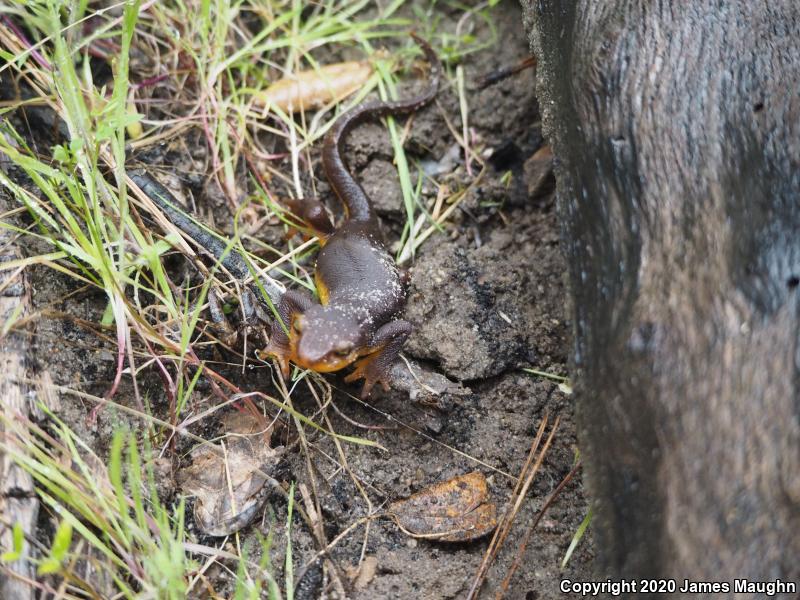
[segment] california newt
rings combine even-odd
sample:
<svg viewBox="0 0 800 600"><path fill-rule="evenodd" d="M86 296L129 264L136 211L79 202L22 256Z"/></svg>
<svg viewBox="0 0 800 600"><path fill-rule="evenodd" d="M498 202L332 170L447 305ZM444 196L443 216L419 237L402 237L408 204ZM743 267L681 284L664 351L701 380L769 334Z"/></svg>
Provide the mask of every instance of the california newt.
<svg viewBox="0 0 800 600"><path fill-rule="evenodd" d="M276 357L284 376L288 376L289 362L319 372L337 371L353 364L357 367L345 380L365 379L361 397L366 397L376 382L388 390L389 371L412 329L411 323L398 318L407 300L402 276L385 248L371 201L347 168L341 154L344 139L354 127L368 118L413 112L432 101L437 94L441 66L435 53L425 41L411 34L424 52L431 67L428 87L420 96L395 102L370 102L359 105L339 117L325 137L322 154L323 168L332 189L344 206L346 218L339 227L334 227L319 202L297 201L292 208L319 235L322 246L315 265L315 281L319 297L319 303L303 292L288 290L277 307L282 323L275 319L271 329L270 342L261 354Z"/></svg>

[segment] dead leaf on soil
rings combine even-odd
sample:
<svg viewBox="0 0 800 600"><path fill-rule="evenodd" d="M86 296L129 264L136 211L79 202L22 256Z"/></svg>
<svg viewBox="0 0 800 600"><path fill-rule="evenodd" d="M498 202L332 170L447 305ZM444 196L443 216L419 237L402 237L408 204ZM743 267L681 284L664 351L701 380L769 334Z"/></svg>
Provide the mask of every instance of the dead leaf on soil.
<svg viewBox="0 0 800 600"><path fill-rule="evenodd" d="M227 433L221 444L205 444L197 446L192 452L192 464L177 475L182 492L196 497L194 508L194 517L198 529L205 534L216 536L228 535L248 525L262 508L268 495L267 475L276 462L282 451L270 447L271 430L264 431L263 421L241 412L232 412L223 419L223 428Z"/></svg>
<svg viewBox="0 0 800 600"><path fill-rule="evenodd" d="M490 533L497 525L495 504L488 501L488 484L483 474L479 472L471 472L434 485L405 499L397 501L389 505L387 512L404 532L413 537L449 542L459 542L473 540Z"/></svg>
<svg viewBox="0 0 800 600"><path fill-rule="evenodd" d="M297 72L275 82L265 90L254 95L255 104L261 106L275 106L287 113L319 108L333 101L339 101L360 89L370 76L373 70L370 63L362 61L351 61L322 66L317 69Z"/></svg>

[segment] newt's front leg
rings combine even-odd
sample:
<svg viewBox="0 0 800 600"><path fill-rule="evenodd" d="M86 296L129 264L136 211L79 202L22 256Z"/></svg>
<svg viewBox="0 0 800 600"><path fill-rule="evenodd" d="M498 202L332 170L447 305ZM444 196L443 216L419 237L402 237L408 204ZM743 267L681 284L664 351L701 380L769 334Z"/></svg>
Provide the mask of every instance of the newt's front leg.
<svg viewBox="0 0 800 600"><path fill-rule="evenodd" d="M322 202L314 198L305 198L301 199L292 199L284 201L291 210L293 215L312 230L320 239L324 239L333 233L335 229Z"/></svg>
<svg viewBox="0 0 800 600"><path fill-rule="evenodd" d="M361 394L362 399L367 397L375 383L380 383L385 391L389 390L389 378L391 368L412 330L412 324L403 320L396 320L386 324L379 329L373 338L371 345L378 349L355 362L356 367L354 371L346 377L345 381L350 382L364 377L364 384Z"/></svg>
<svg viewBox="0 0 800 600"><path fill-rule="evenodd" d="M280 319L274 319L272 323L269 343L265 349L256 354L262 359L268 356L274 357L278 363L283 377L289 377L289 361L291 354L288 331L291 330L293 320L295 316L303 313L315 303L311 297L301 291L289 290L283 294L277 308Z"/></svg>

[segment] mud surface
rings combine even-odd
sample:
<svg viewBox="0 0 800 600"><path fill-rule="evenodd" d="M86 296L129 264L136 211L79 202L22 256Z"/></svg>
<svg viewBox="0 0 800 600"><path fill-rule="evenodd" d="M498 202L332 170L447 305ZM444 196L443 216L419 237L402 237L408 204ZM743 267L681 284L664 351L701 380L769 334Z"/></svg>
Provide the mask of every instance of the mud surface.
<svg viewBox="0 0 800 600"><path fill-rule="evenodd" d="M562 393L554 382L521 372L522 365L565 375L568 350L564 272L552 197L532 198L525 163L542 145L531 70L480 92L471 83L490 70L516 63L528 54L517 3L507 2L493 12L498 42L493 48L467 56L463 64L474 143L495 152L479 185L474 186L443 232L435 234L421 247L411 270L410 298L406 314L416 327L405 353L467 386L471 393L455 399L447 413L410 403L401 392L377 393L368 405L352 398L358 389L344 383L341 376L325 376L334 388L334 403L347 419L329 410L330 425L339 433L378 441L386 451L343 443L345 469L333 440L307 428L308 453L288 450L273 476L280 482L294 481L318 492L328 542L370 511L354 480L358 481L375 508L451 477L474 470L485 472L497 507L505 506L544 413L561 416L559 432L495 566L491 569L481 597L491 597L513 561L523 535L544 502L573 465L576 449L571 397ZM490 540L450 545L409 538L387 519L376 519L345 536L329 553L347 583L346 568L357 565L362 554L376 559L374 576L351 594L358 598L452 598L465 596ZM33 331L36 372L48 371L55 382L101 396L109 390L114 374L116 347L112 329L95 334L79 323L99 323L107 303L102 295L77 288L74 282L42 267L32 270L35 306L41 312ZM578 478L569 484L535 530L507 598L555 598L560 578L589 579L592 553L590 540L584 540L563 573L558 566L587 509ZM348 151L349 162L376 203L390 243L398 241L404 215L388 137L383 127L368 124L353 133ZM442 113L460 130L459 103L455 88L444 85L437 104L415 116L407 146L413 158L433 164L448 160L458 165L465 181L462 151L455 149ZM118 427L140 429L142 424L109 405L92 425L86 420L93 403L64 394L58 414L103 456ZM231 232L219 194L195 175L205 160L196 151L186 175L162 181L177 193L193 200L196 212L221 230ZM244 531L243 544L256 558L260 553L255 533L273 532L273 571L282 572L286 502L273 493L263 516ZM244 370L233 366L223 373L243 389L273 391L270 368L263 365ZM159 416L167 413L167 402L162 381L150 370L138 380L138 392ZM319 550L303 522L293 522L292 545L297 570ZM190 446L180 442L178 450L161 469L164 494L176 489L172 483ZM298 597L319 597L323 576L317 562L299 582ZM187 410L199 413L218 402L203 382ZM124 377L114 401L135 408L135 395L130 379ZM178 143L160 155L160 161L188 166ZM216 416L195 426L194 433L209 438L218 433ZM317 410L314 401L299 387L295 407L309 414ZM192 271L178 255L173 260L177 281ZM264 226L262 238L280 244L282 230ZM218 581L232 575L213 566L205 575ZM489 27L478 22L474 34L489 38ZM189 531L189 536L209 545L220 542ZM215 356L235 365L237 358L218 352ZM386 427L366 431L352 422ZM187 139L181 143L194 149L199 140ZM324 197L328 187L320 181L317 190ZM445 12L441 28L452 28Z"/></svg>

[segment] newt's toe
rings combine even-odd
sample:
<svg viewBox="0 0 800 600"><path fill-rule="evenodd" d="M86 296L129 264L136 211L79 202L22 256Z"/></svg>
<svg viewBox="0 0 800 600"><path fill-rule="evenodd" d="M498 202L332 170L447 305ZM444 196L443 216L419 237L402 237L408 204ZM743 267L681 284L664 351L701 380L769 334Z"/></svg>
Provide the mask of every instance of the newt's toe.
<svg viewBox="0 0 800 600"><path fill-rule="evenodd" d="M290 373L290 368L288 351L279 345L270 342L263 350L257 351L257 355L260 360L267 360L268 358L272 358L277 362L280 372L284 378L288 378Z"/></svg>
<svg viewBox="0 0 800 600"><path fill-rule="evenodd" d="M364 399L369 396L372 389L376 383L380 383L384 391L388 392L390 388L387 375L376 360L375 356L368 356L355 362L355 370L344 378L346 382L352 382L362 378L364 379L364 383L360 397Z"/></svg>

